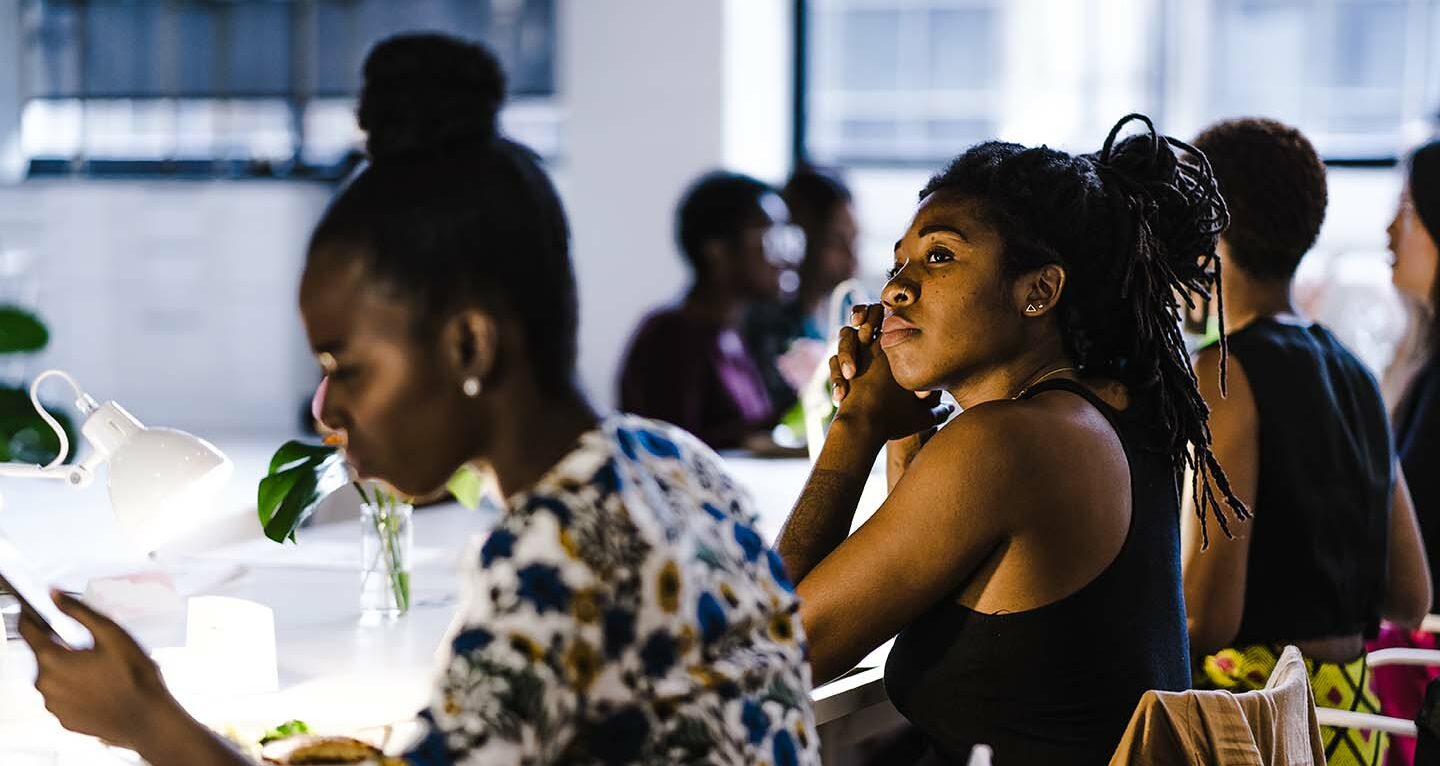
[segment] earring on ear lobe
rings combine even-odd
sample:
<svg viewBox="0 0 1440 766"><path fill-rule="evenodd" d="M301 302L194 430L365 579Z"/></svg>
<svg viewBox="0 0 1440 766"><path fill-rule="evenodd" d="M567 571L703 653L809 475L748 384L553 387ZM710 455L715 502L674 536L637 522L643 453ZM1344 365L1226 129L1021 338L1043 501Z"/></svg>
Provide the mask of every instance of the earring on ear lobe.
<svg viewBox="0 0 1440 766"><path fill-rule="evenodd" d="M482 387L480 379L474 376L466 378L462 384L462 390L465 396L471 398L475 398L480 394Z"/></svg>
<svg viewBox="0 0 1440 766"><path fill-rule="evenodd" d="M1032 314L1036 312L1039 308L1033 303L1028 304L1025 310L1025 313Z"/></svg>

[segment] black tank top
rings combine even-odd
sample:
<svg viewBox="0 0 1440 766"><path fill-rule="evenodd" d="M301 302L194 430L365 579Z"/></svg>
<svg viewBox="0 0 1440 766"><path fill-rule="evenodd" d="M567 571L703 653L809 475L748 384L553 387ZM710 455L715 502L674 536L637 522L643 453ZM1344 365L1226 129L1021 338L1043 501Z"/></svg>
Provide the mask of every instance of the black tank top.
<svg viewBox="0 0 1440 766"><path fill-rule="evenodd" d="M930 761L964 761L973 744L984 743L994 748L996 764L1105 765L1111 757L1143 692L1152 689L1179 691L1189 688L1190 669L1179 552L1179 477L1157 428L1153 406L1140 406L1136 396L1125 412L1118 412L1081 384L1062 379L1044 382L1026 395L1059 388L1082 397L1105 416L1121 440L1130 470L1132 512L1128 533L1116 558L1100 575L1076 592L1050 604L1017 613L983 614L956 604L958 590L900 632L886 665L886 689L896 708L924 734L931 748ZM1085 455L1076 455L1074 470L1085 470Z"/></svg>
<svg viewBox="0 0 1440 766"><path fill-rule="evenodd" d="M1259 466L1255 514L1251 524L1244 608L1235 646L1276 643L1360 634L1373 638L1378 626L1384 586L1394 461L1387 416L1379 388L1371 374L1328 330L1317 324L1299 326L1265 318L1229 336L1230 351L1241 363L1253 393L1258 418Z"/></svg>

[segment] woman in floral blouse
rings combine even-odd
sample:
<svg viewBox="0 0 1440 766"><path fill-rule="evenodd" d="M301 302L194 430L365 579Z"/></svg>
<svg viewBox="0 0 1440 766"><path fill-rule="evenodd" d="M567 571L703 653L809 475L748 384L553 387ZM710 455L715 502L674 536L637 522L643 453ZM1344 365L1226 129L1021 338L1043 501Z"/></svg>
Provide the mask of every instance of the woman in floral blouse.
<svg viewBox="0 0 1440 766"><path fill-rule="evenodd" d="M778 558L754 531L749 503L711 451L677 428L628 416L596 417L574 384L577 312L565 217L553 188L530 151L495 134L495 114L503 99L503 76L491 53L440 35L411 35L383 41L368 57L359 113L371 163L337 196L314 232L301 289L301 307L312 346L328 379L321 419L346 435L348 457L357 470L415 495L431 491L467 461L492 471L509 502L499 526L469 554L462 606L429 710L426 734L405 760L415 764L548 763L718 763L817 764L819 760L797 601ZM61 603L95 633L96 649L71 652L29 622L24 631L38 658L37 686L63 725L137 750L153 766L246 763L178 706L143 652L118 626L76 600Z"/></svg>

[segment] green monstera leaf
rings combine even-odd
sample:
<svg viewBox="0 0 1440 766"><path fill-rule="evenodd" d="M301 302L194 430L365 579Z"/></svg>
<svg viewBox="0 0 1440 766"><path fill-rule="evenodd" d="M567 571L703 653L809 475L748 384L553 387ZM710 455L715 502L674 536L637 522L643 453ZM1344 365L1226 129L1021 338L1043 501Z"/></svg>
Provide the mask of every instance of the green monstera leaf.
<svg viewBox="0 0 1440 766"><path fill-rule="evenodd" d="M267 537L277 542L295 541L295 532L329 494L350 481L341 453L335 446L309 444L299 441L290 441L283 445L273 457L266 477L260 482L257 501L259 517Z"/></svg>
<svg viewBox="0 0 1440 766"><path fill-rule="evenodd" d="M0 354L35 352L44 349L48 343L49 337L47 328L35 314L13 306L0 306Z"/></svg>

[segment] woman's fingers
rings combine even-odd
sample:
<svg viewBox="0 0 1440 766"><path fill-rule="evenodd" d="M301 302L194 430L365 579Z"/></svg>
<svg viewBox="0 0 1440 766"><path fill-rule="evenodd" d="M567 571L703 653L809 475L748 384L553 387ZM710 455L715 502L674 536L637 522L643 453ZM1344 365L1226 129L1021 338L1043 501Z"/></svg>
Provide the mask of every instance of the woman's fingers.
<svg viewBox="0 0 1440 766"><path fill-rule="evenodd" d="M842 377L847 380L854 378L859 371L859 342L856 329L848 326L841 329L839 335L838 350L836 356Z"/></svg>
<svg viewBox="0 0 1440 766"><path fill-rule="evenodd" d="M856 304L851 307L849 322L849 326L858 328L864 322L868 304Z"/></svg>
<svg viewBox="0 0 1440 766"><path fill-rule="evenodd" d="M832 356L829 361L830 377L832 388L831 392L832 402L837 405L843 400L848 393L849 384L841 372L838 356Z"/></svg>
<svg viewBox="0 0 1440 766"><path fill-rule="evenodd" d="M31 648L38 659L53 652L64 650L63 646L58 642L49 628L29 608L24 608L19 623L19 631L21 636Z"/></svg>
<svg viewBox="0 0 1440 766"><path fill-rule="evenodd" d="M98 641L102 639L113 640L119 638L130 641L129 634L111 619L98 612L79 599L59 591L54 591L51 596L59 609L82 624Z"/></svg>
<svg viewBox="0 0 1440 766"><path fill-rule="evenodd" d="M850 326L854 328L861 343L868 344L874 341L878 335L884 316L884 305L878 304L858 304L851 308Z"/></svg>
<svg viewBox="0 0 1440 766"><path fill-rule="evenodd" d="M884 319L884 304L877 303L868 305L867 310L866 325L873 329L868 337L872 340L877 339L882 327Z"/></svg>

